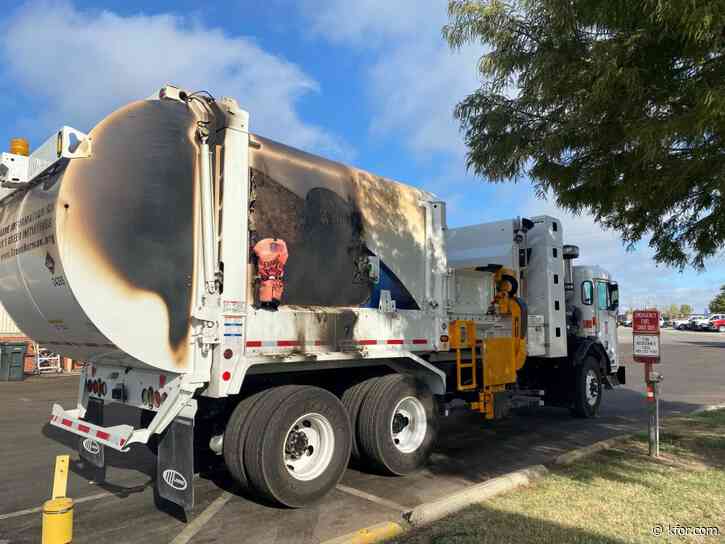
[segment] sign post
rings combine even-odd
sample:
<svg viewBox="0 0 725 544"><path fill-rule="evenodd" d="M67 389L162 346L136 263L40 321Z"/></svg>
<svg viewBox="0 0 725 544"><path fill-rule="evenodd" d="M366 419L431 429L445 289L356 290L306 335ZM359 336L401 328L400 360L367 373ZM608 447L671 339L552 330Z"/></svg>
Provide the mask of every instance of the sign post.
<svg viewBox="0 0 725 544"><path fill-rule="evenodd" d="M646 399L649 409L649 454L653 457L659 457L659 384L662 380L662 375L653 370L653 365L660 363L660 342L659 313L656 309L651 311L634 311L633 316L633 358L635 362L643 363L647 395Z"/></svg>

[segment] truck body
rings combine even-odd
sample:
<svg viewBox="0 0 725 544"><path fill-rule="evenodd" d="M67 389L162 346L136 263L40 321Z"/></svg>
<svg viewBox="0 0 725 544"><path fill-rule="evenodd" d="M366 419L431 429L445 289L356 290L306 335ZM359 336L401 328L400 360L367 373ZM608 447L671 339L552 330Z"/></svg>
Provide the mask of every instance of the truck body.
<svg viewBox="0 0 725 544"><path fill-rule="evenodd" d="M505 416L512 408L546 403L567 407L583 418L597 414L603 389L625 381L616 343L617 285L600 267L572 266L578 248L564 245L562 224L553 217L518 218L456 229L446 228L445 203L425 191L285 146L249 132L249 115L234 102L165 86L154 99L135 102L111 114L88 134L65 127L29 156L4 152L0 169L5 194L0 201L0 300L21 329L42 346L87 363L81 374L77 407L53 406L50 424L78 435L80 456L101 468L106 447L124 452L135 444L149 444L158 452L159 495L189 509L193 503L192 473L202 456L221 456L234 479L254 493L289 506L302 506L319 498L337 483L351 455L392 474L404 474L424 465L434 442L438 416L457 398L489 419ZM143 410L144 426L104 426L104 405L117 402Z"/></svg>

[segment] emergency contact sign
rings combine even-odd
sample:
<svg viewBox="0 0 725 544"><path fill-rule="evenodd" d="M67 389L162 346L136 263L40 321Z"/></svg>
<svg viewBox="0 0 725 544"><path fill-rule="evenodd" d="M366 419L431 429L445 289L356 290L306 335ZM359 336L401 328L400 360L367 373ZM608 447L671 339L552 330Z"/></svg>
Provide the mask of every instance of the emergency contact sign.
<svg viewBox="0 0 725 544"><path fill-rule="evenodd" d="M655 310L650 311L635 311L633 314L633 357L634 361L644 363L660 363L660 343L659 312Z"/></svg>

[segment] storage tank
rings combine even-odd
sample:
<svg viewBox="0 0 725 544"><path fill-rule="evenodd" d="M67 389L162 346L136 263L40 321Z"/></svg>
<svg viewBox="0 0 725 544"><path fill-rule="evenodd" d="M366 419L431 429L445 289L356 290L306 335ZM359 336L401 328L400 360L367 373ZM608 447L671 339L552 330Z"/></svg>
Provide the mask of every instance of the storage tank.
<svg viewBox="0 0 725 544"><path fill-rule="evenodd" d="M196 118L185 102L172 100L148 100L131 103L107 117L91 131L93 157L71 161L4 199L0 205L0 299L19 327L39 343L76 360L185 372L193 368L191 312L199 286L196 246L199 242ZM422 307L425 297L425 211L420 202L432 197L422 191L252 135L249 149L251 170L250 207L252 241L268 235L286 238L289 247L284 304L363 307L375 305L376 287L358 272L364 256L379 256L386 286L401 291L401 303L412 309Z"/></svg>

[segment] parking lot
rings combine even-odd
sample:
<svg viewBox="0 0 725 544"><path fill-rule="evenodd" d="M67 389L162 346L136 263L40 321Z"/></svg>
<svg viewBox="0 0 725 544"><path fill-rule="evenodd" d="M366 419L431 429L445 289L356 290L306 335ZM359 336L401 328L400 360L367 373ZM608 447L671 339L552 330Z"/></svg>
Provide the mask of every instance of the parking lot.
<svg viewBox="0 0 725 544"><path fill-rule="evenodd" d="M156 507L152 482L155 458L142 446L125 455L108 452L106 482L95 482L96 476L79 464L73 438L46 425L53 401L68 407L76 403L77 376L35 377L22 382L0 383L0 431L4 439L0 443L0 538L12 543L40 541L41 514L38 507L49 497L54 456L69 452L73 463L68 495L75 499L75 542L194 542L317 543L396 516L401 511L517 468L546 461L565 451L628 431L646 428L641 365L631 362L631 329L620 328L620 352L627 367L628 385L606 393L600 417L593 420L573 419L566 410L547 408L491 423L474 414L459 411L443 420L439 442L428 468L405 479L374 475L350 467L338 488L317 506L299 510L278 509L238 496L224 471L200 475L196 482L196 506L189 524L185 524L178 511ZM662 335L663 413L689 412L702 405L725 403L725 334L664 330Z"/></svg>

